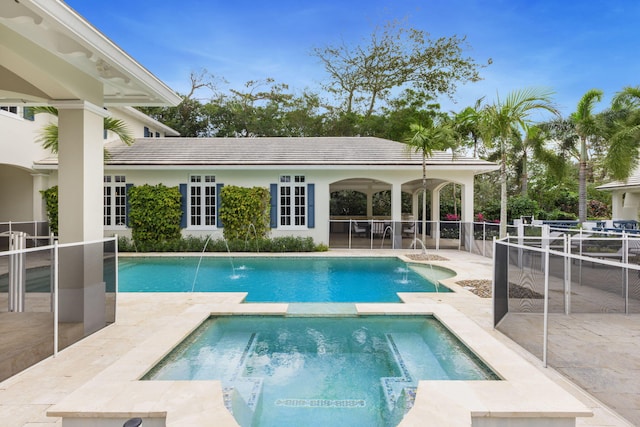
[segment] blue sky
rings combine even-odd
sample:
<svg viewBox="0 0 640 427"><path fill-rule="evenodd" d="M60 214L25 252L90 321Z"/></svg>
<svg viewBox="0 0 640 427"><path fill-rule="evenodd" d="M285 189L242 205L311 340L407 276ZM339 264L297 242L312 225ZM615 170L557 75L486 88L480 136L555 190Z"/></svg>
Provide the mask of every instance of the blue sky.
<svg viewBox="0 0 640 427"><path fill-rule="evenodd" d="M271 77L299 92L306 88L317 91L326 77L323 67L310 53L314 47L366 41L375 27L393 19L407 19L408 26L428 32L433 37L458 35L467 37L470 47L467 54L483 64L490 57L494 63L481 71L483 81L458 87L454 103L445 98L441 100L443 109L458 111L483 96L492 101L514 89L541 87L554 89L556 103L564 115L571 113L582 95L592 87L605 91L605 100L597 106L597 110L605 108L613 94L626 86L640 86L640 59L638 44L640 40L640 3L636 0L438 0L327 0L310 2L305 0L263 1L251 0L109 1L65 0L68 4L140 63L175 90L184 93L189 89L189 72L205 68L211 73L227 80L230 84L221 88L240 88L247 80L260 80Z"/></svg>

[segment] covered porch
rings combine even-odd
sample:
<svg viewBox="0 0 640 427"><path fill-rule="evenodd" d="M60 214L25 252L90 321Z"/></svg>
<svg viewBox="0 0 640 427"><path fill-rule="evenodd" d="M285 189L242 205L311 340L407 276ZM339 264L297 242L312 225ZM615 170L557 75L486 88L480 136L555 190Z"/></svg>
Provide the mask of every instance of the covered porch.
<svg viewBox="0 0 640 427"><path fill-rule="evenodd" d="M468 180L456 181L441 178L428 178L424 189L421 179L414 179L396 184L371 178L350 178L331 183L329 187L330 195L329 247L334 248L389 249L412 248L460 248L460 239L465 234L460 222L473 223L473 174ZM442 190L454 186L454 203L458 208L455 217L450 221L442 220L440 211Z"/></svg>

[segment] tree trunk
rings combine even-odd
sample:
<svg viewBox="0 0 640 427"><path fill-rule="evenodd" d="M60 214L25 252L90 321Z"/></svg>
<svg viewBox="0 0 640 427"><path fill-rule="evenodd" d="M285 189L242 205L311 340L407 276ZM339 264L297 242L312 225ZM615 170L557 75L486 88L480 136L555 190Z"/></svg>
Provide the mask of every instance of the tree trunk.
<svg viewBox="0 0 640 427"><path fill-rule="evenodd" d="M579 220L581 224L586 221L587 214L586 209L587 198L586 179L586 170L587 168L586 161L581 161L579 169Z"/></svg>
<svg viewBox="0 0 640 427"><path fill-rule="evenodd" d="M527 197L528 193L528 177L527 160L527 156L526 149L523 154L523 165L521 183L521 194L523 197Z"/></svg>
<svg viewBox="0 0 640 427"><path fill-rule="evenodd" d="M500 220L499 231L500 238L506 237L507 233L507 187L506 164L506 157L504 153L504 149L502 149L501 165L500 170L501 194Z"/></svg>
<svg viewBox="0 0 640 427"><path fill-rule="evenodd" d="M423 162L422 166L423 172L422 183L423 189L422 212L422 237L423 249L426 245L426 194L427 190L426 179L426 155L423 150L422 157Z"/></svg>
<svg viewBox="0 0 640 427"><path fill-rule="evenodd" d="M581 224L586 221L587 214L586 210L587 198L586 177L587 171L587 163L586 142L586 138L582 137L581 140L581 149L579 171L579 220Z"/></svg>

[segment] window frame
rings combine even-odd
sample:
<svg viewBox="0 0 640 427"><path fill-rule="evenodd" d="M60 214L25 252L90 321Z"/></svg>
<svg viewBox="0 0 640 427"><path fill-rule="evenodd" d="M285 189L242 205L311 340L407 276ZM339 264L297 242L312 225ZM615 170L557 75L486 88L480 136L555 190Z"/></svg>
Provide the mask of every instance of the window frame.
<svg viewBox="0 0 640 427"><path fill-rule="evenodd" d="M279 175L277 195L278 196L277 207L277 228L287 230L307 230L309 227L308 196L308 185L305 175ZM288 208L288 212L283 212L284 208ZM283 204L285 200L289 203Z"/></svg>
<svg viewBox="0 0 640 427"><path fill-rule="evenodd" d="M127 228L127 201L128 203L126 175L104 175L103 180L103 226L107 229L112 229L123 230ZM107 218L109 218L109 224L107 224Z"/></svg>
<svg viewBox="0 0 640 427"><path fill-rule="evenodd" d="M187 221L186 228L192 230L210 230L217 229L218 217L218 208L216 176L211 174L190 174L187 185L187 196L186 211ZM197 209L199 209L198 213L194 214L193 209L197 208L192 204L195 196L198 200ZM199 224L193 224L193 217L199 217ZM195 189L198 189L197 194L193 194ZM207 217L211 223L207 225Z"/></svg>

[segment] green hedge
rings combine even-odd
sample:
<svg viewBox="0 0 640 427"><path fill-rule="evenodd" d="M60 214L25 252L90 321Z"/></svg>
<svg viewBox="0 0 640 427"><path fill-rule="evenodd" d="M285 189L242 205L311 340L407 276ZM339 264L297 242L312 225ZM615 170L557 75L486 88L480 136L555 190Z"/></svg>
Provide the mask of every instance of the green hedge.
<svg viewBox="0 0 640 427"><path fill-rule="evenodd" d="M228 241L224 239L210 239L206 237L200 237L188 236L188 237L158 242L143 242L133 241L125 237L120 237L118 243L119 252L228 252L306 252L327 251L328 247L323 244L316 245L311 237L297 237L289 236L272 238L246 239L236 239Z"/></svg>
<svg viewBox="0 0 640 427"><path fill-rule="evenodd" d="M160 245L180 238L180 221L182 216L181 201L181 195L178 187L167 187L161 184L155 186L145 185L131 187L128 192L129 213L128 218L128 224L132 229L132 237L137 245L151 245L156 244Z"/></svg>

